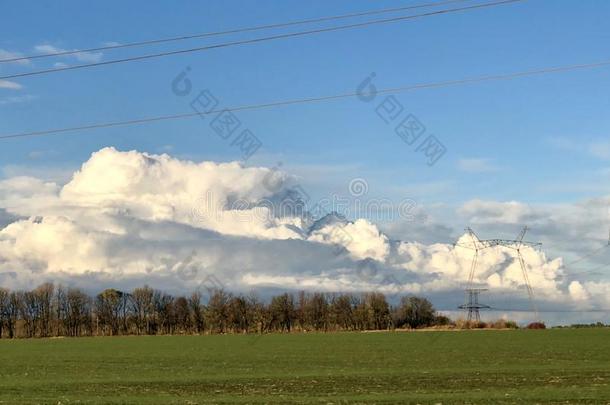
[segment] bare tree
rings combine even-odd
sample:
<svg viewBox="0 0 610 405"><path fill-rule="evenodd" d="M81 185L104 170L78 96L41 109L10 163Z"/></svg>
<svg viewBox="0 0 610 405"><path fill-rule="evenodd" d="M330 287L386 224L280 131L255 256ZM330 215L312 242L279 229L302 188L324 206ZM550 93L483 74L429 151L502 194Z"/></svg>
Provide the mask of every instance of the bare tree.
<svg viewBox="0 0 610 405"><path fill-rule="evenodd" d="M68 336L81 336L84 332L91 333L91 298L78 289L71 288L66 292L64 327Z"/></svg>
<svg viewBox="0 0 610 405"><path fill-rule="evenodd" d="M356 330L366 330L371 328L371 324L366 300L364 295L359 297L352 297L353 307L353 312L352 310L353 318L353 328Z"/></svg>
<svg viewBox="0 0 610 405"><path fill-rule="evenodd" d="M229 304L231 297L232 296L223 290L219 289L213 292L208 302L206 314L209 326L212 331L223 333L226 331L227 327Z"/></svg>
<svg viewBox="0 0 610 405"><path fill-rule="evenodd" d="M394 312L394 316L393 316L396 327L404 327L415 328L432 325L435 322L436 312L431 302L424 298L413 296L402 297L400 305Z"/></svg>
<svg viewBox="0 0 610 405"><path fill-rule="evenodd" d="M327 330L328 326L328 305L326 297L323 293L314 293L307 296L305 306L305 324L317 331Z"/></svg>
<svg viewBox="0 0 610 405"><path fill-rule="evenodd" d="M19 314L23 322L24 332L26 337L36 337L36 326L38 322L39 314L38 302L35 293L31 291L25 291L19 293L17 300L19 304Z"/></svg>
<svg viewBox="0 0 610 405"><path fill-rule="evenodd" d="M51 335L51 330L53 311L53 307L54 285L51 283L45 283L38 287L33 291L38 309L38 329L41 337L47 337Z"/></svg>
<svg viewBox="0 0 610 405"><path fill-rule="evenodd" d="M96 296L95 308L96 320L101 328L103 334L118 335L120 323L119 322L124 305L123 293L114 289L107 289Z"/></svg>
<svg viewBox="0 0 610 405"><path fill-rule="evenodd" d="M176 323L175 308L175 301L174 297L166 293L158 291L155 291L154 298L155 313L158 320L158 326L164 334L172 334L175 328Z"/></svg>
<svg viewBox="0 0 610 405"><path fill-rule="evenodd" d="M306 317L307 298L307 293L304 291L299 291L298 296L297 302L295 308L295 322L298 327L302 332L308 329Z"/></svg>
<svg viewBox="0 0 610 405"><path fill-rule="evenodd" d="M62 336L67 334L65 328L67 312L67 303L66 290L62 285L58 285L55 291L54 307L55 313L55 321L56 323L55 332L57 336Z"/></svg>
<svg viewBox="0 0 610 405"><path fill-rule="evenodd" d="M176 328L180 333L188 333L192 331L192 326L189 308L189 302L185 297L181 296L175 299L174 304L174 309Z"/></svg>
<svg viewBox="0 0 610 405"><path fill-rule="evenodd" d="M249 305L249 311L251 315L253 325L256 333L264 333L270 330L272 322L272 316L269 310L265 304L255 295L251 295L248 299Z"/></svg>
<svg viewBox="0 0 610 405"><path fill-rule="evenodd" d="M0 339L2 338L4 325L7 323L8 311L10 299L10 294L9 290L0 287Z"/></svg>
<svg viewBox="0 0 610 405"><path fill-rule="evenodd" d="M143 287L134 289L131 294L131 305L137 331L137 334L153 334L154 324L153 318L154 312L154 292L148 285Z"/></svg>
<svg viewBox="0 0 610 405"><path fill-rule="evenodd" d="M231 298L228 304L228 327L234 332L248 332L251 322L249 304L248 300L244 297L242 295Z"/></svg>
<svg viewBox="0 0 610 405"><path fill-rule="evenodd" d="M20 301L19 303L20 295L15 292L11 292L9 296L8 302L8 306L6 308L6 318L5 316L6 327L8 330L8 337L12 339L17 336L16 327L19 313Z"/></svg>
<svg viewBox="0 0 610 405"><path fill-rule="evenodd" d="M343 294L335 297L331 305L331 312L332 312L334 321L338 328L345 330L350 330L355 328L354 321L353 307L352 306L353 297Z"/></svg>
<svg viewBox="0 0 610 405"><path fill-rule="evenodd" d="M50 282L29 291L13 292L0 288L0 337L75 336L90 335L203 333L207 330L212 333L265 333L270 331L289 332L295 330L382 330L393 326L414 328L436 324L441 321L450 322L448 318L439 316L428 299L413 296L403 297L398 307L390 309L384 295L378 292L368 293L356 296L351 294L299 293L296 306L294 297L290 292L275 296L266 302L253 295L247 297L240 295L235 296L222 290L214 290L206 306L202 305L200 292L195 292L188 298L181 296L177 298L160 290L154 290L147 286L134 289L131 294L112 289L104 290L93 299L84 292L75 288L54 287Z"/></svg>
<svg viewBox="0 0 610 405"><path fill-rule="evenodd" d="M391 320L390 315L389 306L383 294L378 292L374 292L366 295L366 300L370 324L374 330L378 330L387 329L390 325Z"/></svg>
<svg viewBox="0 0 610 405"><path fill-rule="evenodd" d="M196 333L200 334L204 332L205 324L204 313L204 309L201 302L201 293L197 291L192 294L188 301L191 323L193 328Z"/></svg>
<svg viewBox="0 0 610 405"><path fill-rule="evenodd" d="M286 293L279 296L274 296L271 301L270 307L270 311L272 319L272 323L278 331L286 331L290 332L296 319L296 313L294 305L294 300L291 294Z"/></svg>

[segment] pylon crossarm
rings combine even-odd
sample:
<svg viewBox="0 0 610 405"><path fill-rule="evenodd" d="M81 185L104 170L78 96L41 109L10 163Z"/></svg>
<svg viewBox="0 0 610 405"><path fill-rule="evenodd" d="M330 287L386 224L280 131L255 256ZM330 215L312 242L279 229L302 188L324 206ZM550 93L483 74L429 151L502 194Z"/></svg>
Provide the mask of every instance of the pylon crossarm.
<svg viewBox="0 0 610 405"><path fill-rule="evenodd" d="M472 250L479 250L476 247L471 245L471 246L456 242L456 243L453 244L454 247L460 247Z"/></svg>
<svg viewBox="0 0 610 405"><path fill-rule="evenodd" d="M542 246L542 243L535 242L514 240L498 239L490 239L486 240L482 240L479 242L487 248L492 247L501 246L509 248L517 249L524 246L527 246L535 248Z"/></svg>
<svg viewBox="0 0 610 405"><path fill-rule="evenodd" d="M463 304L457 307L460 309L491 309L491 306L483 304Z"/></svg>

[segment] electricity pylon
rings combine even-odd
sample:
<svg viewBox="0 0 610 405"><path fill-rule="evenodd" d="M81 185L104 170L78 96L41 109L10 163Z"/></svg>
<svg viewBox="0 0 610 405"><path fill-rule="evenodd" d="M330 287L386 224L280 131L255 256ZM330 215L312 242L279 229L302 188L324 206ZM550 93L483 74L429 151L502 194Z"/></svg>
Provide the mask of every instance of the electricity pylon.
<svg viewBox="0 0 610 405"><path fill-rule="evenodd" d="M521 250L524 246L538 248L543 244L536 242L523 241L528 229L526 225L516 239L511 240L503 239L493 239L481 240L469 226L466 230L471 239L472 243L468 245L457 243L453 246L459 246L474 250L474 254L470 269L467 287L465 291L467 300L464 304L459 306L460 309L469 309L468 320L472 320L473 316L478 321L480 318L479 309L490 307L479 303L478 298L480 291L484 291L484 289L473 288L473 282L478 259L479 251L490 248L501 246L514 250L521 268L529 299L532 308L535 314L536 320L539 320L538 310L535 303L533 290L529 278L525 262Z"/></svg>
<svg viewBox="0 0 610 405"><path fill-rule="evenodd" d="M479 295L481 291L486 291L486 289L476 288L470 288L465 290L468 298L465 304L459 306L458 308L468 310L468 314L467 321L469 322L473 321L480 322L480 309L489 309L490 306L479 303Z"/></svg>

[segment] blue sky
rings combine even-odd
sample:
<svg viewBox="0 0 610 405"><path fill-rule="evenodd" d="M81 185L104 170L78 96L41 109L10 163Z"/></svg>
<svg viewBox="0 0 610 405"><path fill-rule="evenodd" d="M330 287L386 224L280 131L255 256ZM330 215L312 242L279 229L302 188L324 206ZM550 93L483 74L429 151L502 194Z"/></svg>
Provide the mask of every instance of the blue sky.
<svg viewBox="0 0 610 405"><path fill-rule="evenodd" d="M98 268L121 279L124 268L148 278L150 268L163 275L197 251L204 271L234 274L233 281L249 286L294 280L333 287L345 268L372 258L388 271L422 270L421 291L438 288L451 300L461 296L460 279L470 270L469 254L457 260L451 246L432 244L453 242L466 226L473 226L482 238L513 237L526 224L533 228L527 239L544 242L544 252L532 252L528 259L543 300L559 304L569 297L575 308L608 308L607 250L571 266L568 262L606 244L610 222L610 149L607 88L610 66L500 81L418 90L394 95L405 111L390 125L375 112L384 95L367 104L357 98L238 112L236 117L264 144L244 165L280 168L294 175L313 199L349 196L348 186L355 177L366 180L368 191L361 199L414 200L428 221L397 220L334 222L313 235L307 225L276 222L202 222L192 216L193 197L216 187L227 191L225 198L263 196L261 181L268 169L246 169L236 166L192 165L184 160L226 162L242 160L241 151L212 131L209 116L47 136L0 140L0 222L3 234L0 268L24 268L17 281L30 285L31 258L44 262L50 274L68 269L76 284L84 271ZM601 1L529 0L502 6L400 22L129 63L0 81L0 135L191 112L190 102L202 89L212 92L222 108L353 92L374 71L374 85L380 89L608 60L610 3ZM417 4L412 1L282 1L171 2L13 2L0 16L0 59L56 49L77 49L253 26ZM178 42L157 47L126 49L0 65L0 77L24 72L240 40L332 25L325 24ZM411 113L447 148L437 164L429 166L424 155L395 135L394 126ZM499 254L488 266L503 276L492 280L493 288L519 288L520 271L507 255ZM172 81L188 67L193 91L183 98L172 91ZM340 244L349 250L349 264L338 263L326 245ZM332 229L351 229L356 242L335 241ZM167 153L181 160L150 158L130 150L156 154ZM88 161L88 167L63 188L74 171ZM219 239L218 246L209 245L201 229ZM15 176L31 176L60 183L55 185ZM445 7L484 3L474 0ZM235 251L236 236L245 248ZM414 14L435 8L391 15ZM270 241L261 251L261 239Z"/></svg>
<svg viewBox="0 0 610 405"><path fill-rule="evenodd" d="M322 34L133 63L19 79L20 90L0 89L0 132L9 133L190 111L189 100L171 93L171 80L188 65L195 89L210 89L223 107L352 91L371 72L377 72L376 83L380 88L604 60L608 58L607 2L531 0L516 4L340 32ZM447 154L433 167L426 166L425 157L403 143L375 113L375 106L355 99L238 113L239 119L259 137L265 146L247 164L275 165L280 160L285 170L298 173L315 192L324 193L345 185L353 176L366 178L372 192L393 197L410 197L427 202L456 204L475 198L532 203L569 202L608 193L608 100L606 85L610 69L601 68L497 82L398 93L396 98L447 146ZM39 44L69 49L218 30L413 4L408 1L299 2L285 1L174 2L170 4L144 2L91 4L74 1L11 4L3 9L0 31L0 50L30 55ZM239 152L214 134L205 121L193 119L53 136L2 141L0 160L9 173L78 167L93 152L105 146L171 154L195 160L240 160ZM163 49L176 49L264 35L250 33L171 44L167 46L105 52L101 60ZM2 65L1 74L50 67L55 61L75 65L76 59L68 57L22 65Z"/></svg>

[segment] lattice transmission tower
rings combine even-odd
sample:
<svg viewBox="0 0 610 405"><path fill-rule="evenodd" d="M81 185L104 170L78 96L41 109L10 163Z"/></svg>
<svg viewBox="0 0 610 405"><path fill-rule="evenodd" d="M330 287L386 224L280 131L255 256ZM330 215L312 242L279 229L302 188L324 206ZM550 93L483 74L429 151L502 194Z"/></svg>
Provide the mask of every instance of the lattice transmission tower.
<svg viewBox="0 0 610 405"><path fill-rule="evenodd" d="M465 303L457 308L463 309L468 311L468 321L476 320L480 321L479 309L489 309L489 306L479 303L479 292L487 290L480 288L473 288L473 282L478 260L479 252L486 249L501 246L514 250L521 268L529 299L532 309L535 314L536 320L539 320L538 310L534 298L534 293L529 278L525 262L521 250L524 247L529 247L538 248L543 244L536 242L523 241L528 229L526 225L516 239L511 240L503 239L493 239L481 240L469 226L466 230L471 239L471 243L467 244L456 242L454 246L458 246L474 250L474 255L471 264L467 286L465 290L466 296Z"/></svg>
<svg viewBox="0 0 610 405"><path fill-rule="evenodd" d="M480 322L480 309L489 309L490 306L483 304L479 303L479 296L480 292L488 290L481 288L470 288L465 290L466 291L467 299L466 303L459 306L458 309L463 309L468 311L467 321L469 322L473 321Z"/></svg>

